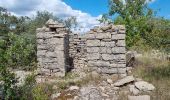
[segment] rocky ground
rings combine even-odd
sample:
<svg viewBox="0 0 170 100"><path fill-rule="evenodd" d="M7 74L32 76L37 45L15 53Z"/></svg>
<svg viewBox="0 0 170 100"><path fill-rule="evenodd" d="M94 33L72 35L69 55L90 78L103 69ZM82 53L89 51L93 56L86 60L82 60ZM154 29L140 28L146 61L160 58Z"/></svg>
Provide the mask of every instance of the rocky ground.
<svg viewBox="0 0 170 100"><path fill-rule="evenodd" d="M119 79L118 76L114 75L110 76L106 76L101 79L98 83L94 82L95 83L91 82L83 86L81 86L73 85L69 87L61 92L57 92L55 93L50 97L54 100L149 100L151 99L149 95L155 88L153 85L140 79L136 78L133 76L129 76L123 77ZM94 74L97 75L97 73Z"/></svg>

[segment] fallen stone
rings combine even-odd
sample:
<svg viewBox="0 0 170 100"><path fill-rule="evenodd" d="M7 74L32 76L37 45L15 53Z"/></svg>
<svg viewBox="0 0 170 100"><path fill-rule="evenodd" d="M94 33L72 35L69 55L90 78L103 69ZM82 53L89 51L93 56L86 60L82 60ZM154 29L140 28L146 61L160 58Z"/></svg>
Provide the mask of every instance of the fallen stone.
<svg viewBox="0 0 170 100"><path fill-rule="evenodd" d="M72 86L68 89L72 91L73 90L79 90L79 87L77 86Z"/></svg>
<svg viewBox="0 0 170 100"><path fill-rule="evenodd" d="M147 82L143 81L138 81L140 82L135 82L135 87L142 91L151 91L155 89L155 87L151 84Z"/></svg>
<svg viewBox="0 0 170 100"><path fill-rule="evenodd" d="M128 100L150 100L150 96L148 95L142 95L138 96L128 96Z"/></svg>
<svg viewBox="0 0 170 100"><path fill-rule="evenodd" d="M83 87L80 91L80 100L102 100L102 97L100 92L96 87L90 86L88 87Z"/></svg>
<svg viewBox="0 0 170 100"><path fill-rule="evenodd" d="M133 85L129 85L129 91L135 95L138 95L140 91Z"/></svg>
<svg viewBox="0 0 170 100"><path fill-rule="evenodd" d="M113 84L113 81L111 79L107 79L107 81L109 84Z"/></svg>
<svg viewBox="0 0 170 100"><path fill-rule="evenodd" d="M119 86L117 87L122 86L126 84L134 81L136 79L132 76L128 76L124 78L119 80L115 83L114 82L114 86Z"/></svg>
<svg viewBox="0 0 170 100"><path fill-rule="evenodd" d="M61 94L62 93L56 93L51 95L51 99L54 100L58 98Z"/></svg>

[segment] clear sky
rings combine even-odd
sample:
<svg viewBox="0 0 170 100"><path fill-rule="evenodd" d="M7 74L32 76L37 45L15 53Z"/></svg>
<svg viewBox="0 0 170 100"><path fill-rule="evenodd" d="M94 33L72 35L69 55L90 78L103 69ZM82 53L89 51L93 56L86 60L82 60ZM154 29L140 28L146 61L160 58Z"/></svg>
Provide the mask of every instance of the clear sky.
<svg viewBox="0 0 170 100"><path fill-rule="evenodd" d="M44 11L44 10L48 11L52 13L56 16L62 18L67 18L71 16L75 16L79 25L79 26L83 27L84 30L88 30L94 26L99 25L98 19L100 19L103 13L108 13L108 0L0 0L0 6L3 7L7 8L11 13L16 15L19 16L30 16L30 17L36 14L37 11ZM150 7L157 11L157 16L160 16L165 18L170 19L170 0L152 0L149 4Z"/></svg>

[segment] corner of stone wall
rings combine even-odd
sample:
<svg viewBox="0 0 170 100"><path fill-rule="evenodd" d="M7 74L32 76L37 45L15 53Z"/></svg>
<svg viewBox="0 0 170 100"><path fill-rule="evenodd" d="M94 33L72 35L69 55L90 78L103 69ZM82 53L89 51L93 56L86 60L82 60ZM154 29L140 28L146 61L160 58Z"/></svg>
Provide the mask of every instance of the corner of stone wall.
<svg viewBox="0 0 170 100"><path fill-rule="evenodd" d="M125 27L122 25L113 25L109 24L111 25L106 25L99 27L95 27L95 28L90 30L86 35L87 57L87 61L88 67L93 68L91 69L95 70L100 73L107 74L122 74L126 75L126 60L125 51L126 53L125 44Z"/></svg>
<svg viewBox="0 0 170 100"><path fill-rule="evenodd" d="M68 31L62 23L57 22L50 19L51 20L48 20L45 26L36 30L37 44L37 55L38 67L38 71L41 75L54 76L65 76L65 74L67 70L68 54L69 56L68 48L69 42Z"/></svg>

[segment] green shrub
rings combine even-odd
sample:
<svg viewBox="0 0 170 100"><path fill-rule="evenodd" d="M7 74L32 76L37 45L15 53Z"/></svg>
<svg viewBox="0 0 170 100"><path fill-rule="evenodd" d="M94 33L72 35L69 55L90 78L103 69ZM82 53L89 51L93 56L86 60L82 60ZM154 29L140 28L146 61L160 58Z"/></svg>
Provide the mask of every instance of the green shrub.
<svg viewBox="0 0 170 100"><path fill-rule="evenodd" d="M28 38L28 36L24 35L18 35L11 33L8 34L9 38L9 43L8 41L9 46L6 51L6 55L8 62L9 65L14 67L15 68L30 69L30 65L37 60L35 60L36 58L36 52L35 45L36 47L35 43L32 42L35 41L35 38Z"/></svg>

